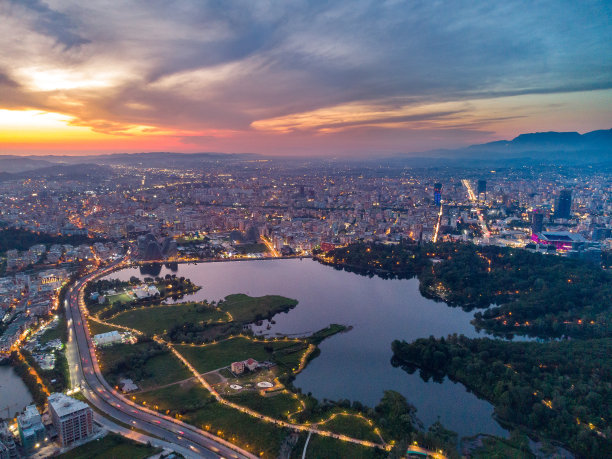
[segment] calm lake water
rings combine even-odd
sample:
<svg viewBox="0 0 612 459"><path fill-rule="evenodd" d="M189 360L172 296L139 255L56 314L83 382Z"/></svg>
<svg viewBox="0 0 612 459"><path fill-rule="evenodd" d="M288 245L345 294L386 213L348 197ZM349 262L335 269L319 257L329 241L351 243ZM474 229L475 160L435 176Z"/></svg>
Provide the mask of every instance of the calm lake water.
<svg viewBox="0 0 612 459"><path fill-rule="evenodd" d="M25 407L33 402L31 395L23 382L14 371L13 368L7 365L2 365L0 368L0 419L12 418L17 413L21 413Z"/></svg>
<svg viewBox="0 0 612 459"><path fill-rule="evenodd" d="M376 406L385 390L392 389L401 393L418 409L417 416L428 426L439 418L444 425L463 436L485 433L505 436L506 432L492 418L493 406L466 390L463 385L446 380L442 383L424 382L417 372L411 375L391 365L391 342L396 339L410 341L431 335L438 337L456 333L472 337L479 336L470 322L473 314L424 298L418 290L418 280L388 280L366 277L325 266L309 259L291 259L218 263L182 264L174 272L164 266L159 275L176 274L190 279L203 289L181 300L219 300L232 293L243 293L253 296L276 294L296 299L300 302L294 310L276 315L269 330L266 323L261 327L253 327L256 332L272 336L276 334L299 335L308 334L335 323L353 326L353 330L329 338L320 345L321 352L296 379L294 385L318 398L358 400L369 406ZM138 268L130 268L114 273L109 277L127 280L132 276L144 277Z"/></svg>

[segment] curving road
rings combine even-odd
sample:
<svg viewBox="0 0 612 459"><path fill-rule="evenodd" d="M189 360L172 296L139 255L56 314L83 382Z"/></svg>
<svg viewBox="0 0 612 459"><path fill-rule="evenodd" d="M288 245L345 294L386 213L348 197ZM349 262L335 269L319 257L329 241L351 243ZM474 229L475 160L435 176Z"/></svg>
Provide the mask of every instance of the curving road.
<svg viewBox="0 0 612 459"><path fill-rule="evenodd" d="M89 281L109 273L125 260L121 260L105 268L78 280L68 292L65 305L69 334L67 351L72 387L80 387L85 396L96 408L114 421L133 427L137 431L143 432L142 439L147 442L147 436L157 437L164 442L172 445L176 451L187 457L200 458L217 458L252 459L256 456L202 430L134 403L123 396L107 383L101 374L85 318L87 313L84 304L84 287Z"/></svg>

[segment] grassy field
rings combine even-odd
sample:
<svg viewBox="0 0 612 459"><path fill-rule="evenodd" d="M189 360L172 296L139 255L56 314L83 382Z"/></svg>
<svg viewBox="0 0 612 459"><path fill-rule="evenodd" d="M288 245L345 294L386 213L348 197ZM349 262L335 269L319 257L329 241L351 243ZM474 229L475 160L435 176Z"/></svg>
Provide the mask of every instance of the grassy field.
<svg viewBox="0 0 612 459"><path fill-rule="evenodd" d="M307 338L310 343L317 345L327 338L335 334L343 332L352 329L352 327L348 327L343 325L336 324L332 324L327 327L316 332Z"/></svg>
<svg viewBox="0 0 612 459"><path fill-rule="evenodd" d="M353 416L346 416L340 415L320 426L320 428L334 432L347 435L351 437L374 442L379 443L380 439L373 431L374 427L370 425L367 421L361 418Z"/></svg>
<svg viewBox="0 0 612 459"><path fill-rule="evenodd" d="M144 367L146 371L150 373L150 377L141 381L140 385L142 389L168 384L186 379L193 376L185 366L172 354L170 352L154 357L148 360Z"/></svg>
<svg viewBox="0 0 612 459"><path fill-rule="evenodd" d="M176 345L176 348L199 372L203 373L214 370L218 368L229 366L232 362L252 358L258 361L274 360L276 354L282 353L290 345L295 348L295 344L281 341L265 343L261 342L256 342L246 338L239 337L203 346ZM300 353L293 353L291 359L294 361L299 360ZM265 350L269 348L272 352Z"/></svg>
<svg viewBox="0 0 612 459"><path fill-rule="evenodd" d="M108 303L113 304L117 303L124 304L130 302L134 300L134 296L132 294L124 293L123 292L115 295L112 295L107 297Z"/></svg>
<svg viewBox="0 0 612 459"><path fill-rule="evenodd" d="M65 334L66 324L65 316L63 314L59 316L58 323L52 328L47 329L42 335L39 339L39 343L44 344L55 339L64 339Z"/></svg>
<svg viewBox="0 0 612 459"><path fill-rule="evenodd" d="M365 447L331 438L314 435L313 434L307 447L306 459L336 458L367 459L381 459L389 457L387 452L376 449Z"/></svg>
<svg viewBox="0 0 612 459"><path fill-rule="evenodd" d="M257 391L244 391L239 394L227 397L227 400L250 408L262 414L267 415L281 419L287 419L287 414L297 411L301 406L298 400L294 399L291 395L282 393L272 396L265 397L260 395Z"/></svg>
<svg viewBox="0 0 612 459"><path fill-rule="evenodd" d="M104 333L115 330L121 331L119 330L121 329L113 327L90 320L88 322L91 335L94 336L98 334Z"/></svg>
<svg viewBox="0 0 612 459"><path fill-rule="evenodd" d="M531 459L536 457L532 453L520 448L520 446L512 443L511 441L495 437L487 437L483 439L483 446L471 452L471 457L475 459L501 459L505 458L522 459Z"/></svg>
<svg viewBox="0 0 612 459"><path fill-rule="evenodd" d="M156 448L138 443L113 433L109 433L103 438L94 440L58 456L58 458L65 459L123 459L127 458L134 459L143 459L151 456L160 453L161 449Z"/></svg>
<svg viewBox="0 0 612 459"><path fill-rule="evenodd" d="M263 452L262 458L276 458L281 444L288 432L272 425L258 420L238 411L220 404L215 401L206 390L193 383L182 384L142 394L141 398L145 399L150 406L158 406L160 411L169 410L169 414L176 414L179 406L182 420L197 427L205 429L230 441L258 455Z"/></svg>
<svg viewBox="0 0 612 459"><path fill-rule="evenodd" d="M192 375L186 367L171 353L167 351L149 358L143 364L137 359L149 349L150 343L139 343L134 345L126 344L118 344L103 348L99 353L99 358L103 374L114 384L119 376L133 377L132 372L139 376L133 381L142 389L147 389L180 381L191 377ZM124 371L116 371L117 365L122 362L127 362L128 369Z"/></svg>
<svg viewBox="0 0 612 459"><path fill-rule="evenodd" d="M189 322L196 323L200 323L210 321L227 320L227 315L217 309L209 307L196 303L187 303L178 305L158 306L129 310L121 313L117 316L110 320L110 322L137 329L148 335L159 334L175 326Z"/></svg>
<svg viewBox="0 0 612 459"><path fill-rule="evenodd" d="M248 323L270 317L276 313L288 310L297 305L297 300L292 299L276 295L268 295L260 297L253 297L243 294L234 294L226 297L220 306L222 310L230 312L233 317L235 322Z"/></svg>

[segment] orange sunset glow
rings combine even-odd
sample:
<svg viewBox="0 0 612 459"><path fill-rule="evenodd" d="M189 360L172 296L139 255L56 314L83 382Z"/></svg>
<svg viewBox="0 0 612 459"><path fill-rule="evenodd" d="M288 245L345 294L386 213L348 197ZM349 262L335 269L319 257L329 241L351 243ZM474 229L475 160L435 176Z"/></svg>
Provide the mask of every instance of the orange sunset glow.
<svg viewBox="0 0 612 459"><path fill-rule="evenodd" d="M107 9L100 3L65 2L9 2L0 6L2 21L0 72L0 152L7 154L81 154L106 152L173 151L252 152L277 155L366 156L462 146L513 137L523 132L550 130L586 131L606 127L612 116L611 68L599 64L598 56L610 54L609 28L601 15L593 14L589 32L567 23L566 14L541 7L527 11L518 6L502 11L476 7L462 11L434 12L435 6L404 7L390 2L375 9L368 1L352 5L350 14L341 3L311 17L294 14L291 6L266 7L253 5L225 9L185 2L175 9L136 4ZM545 29L525 27L548 14ZM437 21L419 19L419 34L413 30L418 8L418 18L438 17ZM495 48L479 42L478 36L489 36ZM491 25L503 16L505 27Z"/></svg>

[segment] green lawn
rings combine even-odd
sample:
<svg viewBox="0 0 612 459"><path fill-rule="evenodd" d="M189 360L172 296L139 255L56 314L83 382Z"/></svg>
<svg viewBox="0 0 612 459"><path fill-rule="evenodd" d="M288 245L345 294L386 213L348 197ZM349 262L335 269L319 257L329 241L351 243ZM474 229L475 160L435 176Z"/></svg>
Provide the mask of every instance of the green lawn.
<svg viewBox="0 0 612 459"><path fill-rule="evenodd" d="M135 442L116 434L110 433L102 438L94 440L71 450L58 456L58 458L65 459L124 459L128 458L133 459L143 459L162 452L161 450L153 447Z"/></svg>
<svg viewBox="0 0 612 459"><path fill-rule="evenodd" d="M302 342L294 343L288 342L290 343L279 343L275 349L273 361L277 363L284 371L292 371L298 367L301 358L308 345Z"/></svg>
<svg viewBox="0 0 612 459"><path fill-rule="evenodd" d="M161 334L175 326L189 322L197 324L209 321L227 320L227 315L220 311L214 308L208 307L198 303L187 303L178 305L158 306L129 310L121 313L109 321L128 327L137 329L148 335Z"/></svg>
<svg viewBox="0 0 612 459"><path fill-rule="evenodd" d="M63 340L65 336L66 322L65 317L62 313L59 317L58 323L52 328L48 328L42 335L38 340L40 344L44 344L55 339L59 339Z"/></svg>
<svg viewBox="0 0 612 459"><path fill-rule="evenodd" d="M232 362L244 360L252 358L258 361L270 361L274 359L276 353L284 353L290 344L295 350L299 348L293 343L289 343L281 341L265 343L261 342L256 342L246 338L239 337L203 346L176 345L176 349L200 372L203 373L214 370L218 368L229 366ZM290 355L293 361L298 360L300 353L283 354L282 357L288 360ZM269 347L274 353L267 352L266 347Z"/></svg>
<svg viewBox="0 0 612 459"><path fill-rule="evenodd" d="M491 436L489 436L483 439L483 446L471 452L471 457L475 459L501 459L505 458L522 459L531 459L535 457L532 453L523 449L517 444L514 445L512 441Z"/></svg>
<svg viewBox="0 0 612 459"><path fill-rule="evenodd" d="M287 419L287 412L292 413L296 411L301 407L300 403L289 394L280 393L276 395L266 397L259 395L259 391L242 391L241 393L227 397L227 400L250 408L262 414L282 419Z"/></svg>
<svg viewBox="0 0 612 459"><path fill-rule="evenodd" d="M107 297L108 303L114 304L117 303L124 304L130 302L134 300L134 296L132 294L124 293L117 293L119 294L109 296Z"/></svg>
<svg viewBox="0 0 612 459"><path fill-rule="evenodd" d="M306 459L346 458L357 459L380 459L387 458L389 454L384 451L373 448L369 448L335 439L327 437L318 436L313 434L308 444ZM301 457L302 450L301 449L299 457Z"/></svg>
<svg viewBox="0 0 612 459"><path fill-rule="evenodd" d="M144 363L138 358L148 351L151 343L139 343L134 345L126 344L119 344L102 348L99 352L99 359L103 374L111 383L115 384L120 376L132 377L140 389L147 389L180 381L191 377L192 375L189 371L169 350L145 359ZM124 363L122 367L118 366Z"/></svg>
<svg viewBox="0 0 612 459"><path fill-rule="evenodd" d="M160 411L170 410L170 414L182 413L181 420L220 436L243 448L248 450L257 455L263 452L263 458L277 458L280 444L289 432L284 429L278 428L271 424L260 421L250 416L216 402L205 389L195 384L186 383L142 394L138 399L144 398L150 406L158 405Z"/></svg>
<svg viewBox="0 0 612 459"><path fill-rule="evenodd" d="M279 312L288 310L296 306L299 301L276 295L268 295L260 297L253 297L243 294L234 294L226 297L221 306L222 310L230 312L236 322L244 323L248 323L270 317Z"/></svg>
<svg viewBox="0 0 612 459"><path fill-rule="evenodd" d="M171 353L170 352L154 357L148 360L144 367L146 371L150 372L150 377L140 381L140 387L143 389L168 384L186 379L193 376L181 361L180 361Z"/></svg>
<svg viewBox="0 0 612 459"><path fill-rule="evenodd" d="M320 425L320 429L328 430L333 432L343 434L355 438L380 443L380 438L374 432L374 426L372 426L364 419L353 416L346 416L340 415L330 421Z"/></svg>
<svg viewBox="0 0 612 459"><path fill-rule="evenodd" d="M90 332L92 336L92 337L98 334L105 333L111 331L117 330L120 331L120 329L103 324L101 324L92 320L88 320Z"/></svg>

